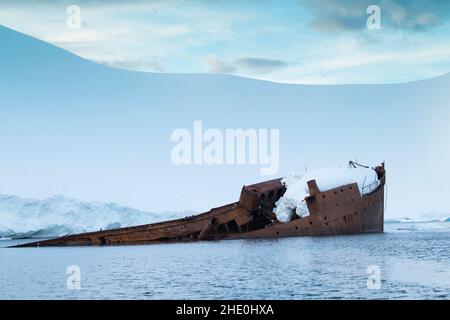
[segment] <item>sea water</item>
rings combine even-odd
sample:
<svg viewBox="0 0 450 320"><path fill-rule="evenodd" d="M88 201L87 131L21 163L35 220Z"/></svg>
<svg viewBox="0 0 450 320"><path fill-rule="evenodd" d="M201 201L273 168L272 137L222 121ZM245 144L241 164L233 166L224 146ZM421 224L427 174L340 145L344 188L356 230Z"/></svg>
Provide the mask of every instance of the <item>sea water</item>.
<svg viewBox="0 0 450 320"><path fill-rule="evenodd" d="M450 222L435 222L430 223L386 223L384 233L363 235L316 237L303 237L257 240L242 240L131 246L100 247L20 248L0 248L0 299L450 299ZM2 240L1 247L16 244L25 240Z"/></svg>

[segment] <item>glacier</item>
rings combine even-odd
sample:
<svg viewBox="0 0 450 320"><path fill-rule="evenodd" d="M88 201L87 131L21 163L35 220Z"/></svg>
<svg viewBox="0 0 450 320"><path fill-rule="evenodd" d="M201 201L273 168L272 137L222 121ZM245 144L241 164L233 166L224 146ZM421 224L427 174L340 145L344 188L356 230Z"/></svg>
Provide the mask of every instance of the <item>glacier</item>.
<svg viewBox="0 0 450 320"><path fill-rule="evenodd" d="M11 195L0 194L0 239L23 238L39 238L63 236L70 234L118 228L139 225L180 218L194 214L192 211L156 213L141 211L113 203L91 202L85 202L58 195L43 200L29 199Z"/></svg>

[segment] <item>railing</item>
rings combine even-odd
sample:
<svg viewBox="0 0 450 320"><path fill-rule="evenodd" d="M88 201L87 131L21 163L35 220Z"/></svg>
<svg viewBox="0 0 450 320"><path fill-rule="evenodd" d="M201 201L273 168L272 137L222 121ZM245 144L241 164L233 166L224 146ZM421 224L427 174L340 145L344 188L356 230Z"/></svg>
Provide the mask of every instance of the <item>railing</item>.
<svg viewBox="0 0 450 320"><path fill-rule="evenodd" d="M362 193L363 195L368 194L374 191L378 188L380 184L380 180L377 179L377 180L367 185L365 185L365 180L362 189Z"/></svg>

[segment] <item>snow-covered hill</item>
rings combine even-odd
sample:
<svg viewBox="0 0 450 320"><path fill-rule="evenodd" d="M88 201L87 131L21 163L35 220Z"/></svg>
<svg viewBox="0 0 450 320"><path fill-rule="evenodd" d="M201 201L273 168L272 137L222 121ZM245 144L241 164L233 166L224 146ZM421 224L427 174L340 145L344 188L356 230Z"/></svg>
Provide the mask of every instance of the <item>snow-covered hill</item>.
<svg viewBox="0 0 450 320"><path fill-rule="evenodd" d="M146 212L118 205L114 203L88 202L83 202L61 196L54 196L44 200L27 199L15 196L0 194L0 238L50 237L60 236L68 234L124 227L150 223L165 220L180 218L192 214L191 212L169 213L156 213Z"/></svg>

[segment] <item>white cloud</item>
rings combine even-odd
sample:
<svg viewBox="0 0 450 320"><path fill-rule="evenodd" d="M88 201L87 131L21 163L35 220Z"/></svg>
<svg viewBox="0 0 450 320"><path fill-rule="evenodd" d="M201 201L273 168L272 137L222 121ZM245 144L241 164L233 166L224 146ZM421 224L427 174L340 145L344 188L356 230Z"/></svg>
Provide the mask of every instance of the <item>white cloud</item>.
<svg viewBox="0 0 450 320"><path fill-rule="evenodd" d="M100 31L84 28L77 30L68 30L64 32L56 32L45 34L41 36L43 40L52 43L64 46L66 44L77 44L96 43L105 41L108 39L108 35Z"/></svg>
<svg viewBox="0 0 450 320"><path fill-rule="evenodd" d="M216 73L224 73L224 74L228 73L232 73L235 71L235 67L232 66L226 62L220 59L213 55L209 55L207 58L207 63L209 67L209 72Z"/></svg>
<svg viewBox="0 0 450 320"><path fill-rule="evenodd" d="M245 10L226 10L226 6L197 3L182 6L179 1L132 1L128 3L113 1L104 6L98 2L80 2L83 24L81 30L69 30L66 26L66 4L52 5L46 1L42 3L26 2L22 4L3 6L0 12L0 23L17 30L55 44L82 57L116 67L143 71L232 73L249 77L280 82L311 83L331 83L354 82L362 83L410 81L446 72L450 66L447 43L449 30L442 26L435 33L397 31L383 29L377 33L370 33L366 30L335 34L329 37L310 28L308 19L304 19L300 10L295 19L281 19L271 12L257 7ZM442 18L433 11L420 12L413 10L416 27L425 26L429 27L438 22L442 25ZM405 25L409 13L395 2L386 0L383 4L392 6L389 15L391 24ZM347 7L334 4L323 12L336 11L342 17L351 19L360 15L359 4L352 0ZM311 2L317 8L329 3L329 0Z"/></svg>

